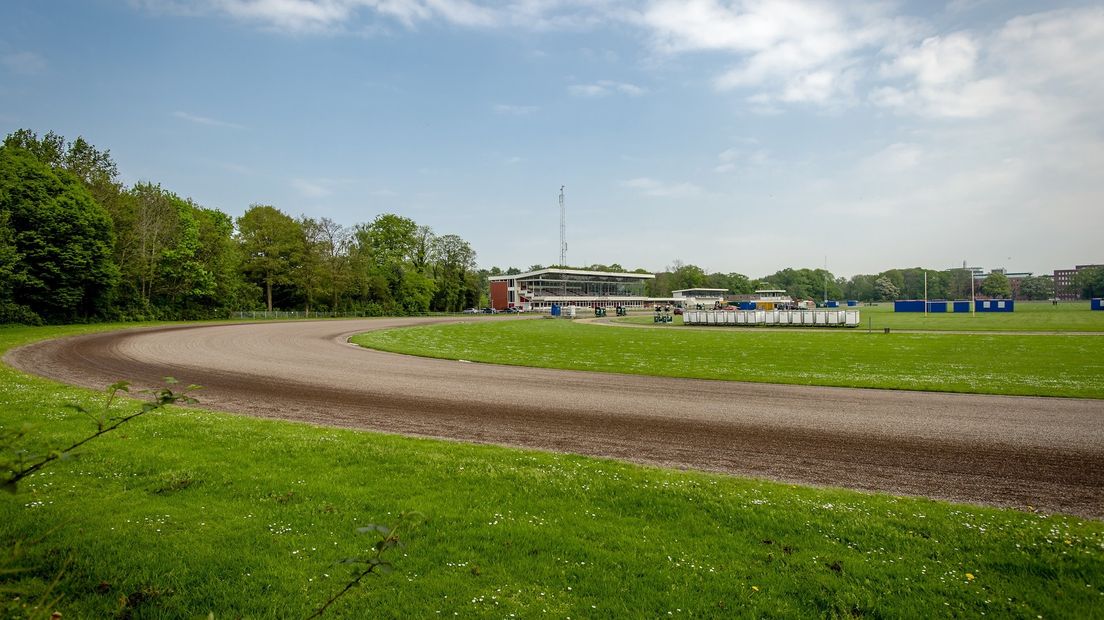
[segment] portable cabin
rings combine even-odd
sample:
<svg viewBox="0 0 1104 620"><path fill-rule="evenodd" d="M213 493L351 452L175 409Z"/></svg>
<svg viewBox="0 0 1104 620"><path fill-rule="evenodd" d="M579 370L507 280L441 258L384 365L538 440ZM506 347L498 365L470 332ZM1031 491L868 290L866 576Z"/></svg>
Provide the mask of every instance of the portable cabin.
<svg viewBox="0 0 1104 620"><path fill-rule="evenodd" d="M894 300L894 312L924 312L925 306L925 302L922 300Z"/></svg>
<svg viewBox="0 0 1104 620"><path fill-rule="evenodd" d="M1014 312L1014 300L995 300L975 300L975 312Z"/></svg>

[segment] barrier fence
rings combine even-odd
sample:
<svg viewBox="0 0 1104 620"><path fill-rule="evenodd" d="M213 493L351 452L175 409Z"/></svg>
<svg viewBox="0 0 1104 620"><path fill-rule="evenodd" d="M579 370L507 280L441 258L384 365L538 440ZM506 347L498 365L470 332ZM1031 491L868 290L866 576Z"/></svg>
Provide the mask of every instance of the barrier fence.
<svg viewBox="0 0 1104 620"><path fill-rule="evenodd" d="M844 310L769 310L742 310L738 311L687 311L682 318L685 325L750 326L846 327L851 328L858 327L860 322L860 311Z"/></svg>

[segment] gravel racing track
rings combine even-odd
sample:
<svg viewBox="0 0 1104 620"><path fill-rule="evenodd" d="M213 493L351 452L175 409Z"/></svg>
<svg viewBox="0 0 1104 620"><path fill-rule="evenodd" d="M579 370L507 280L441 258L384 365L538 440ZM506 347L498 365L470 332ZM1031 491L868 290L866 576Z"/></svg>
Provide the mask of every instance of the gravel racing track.
<svg viewBox="0 0 1104 620"><path fill-rule="evenodd" d="M205 408L319 424L608 457L661 466L705 470L798 483L878 491L992 505L1035 508L1095 518L1104 517L1104 401L972 395L739 383L550 370L420 358L366 350L347 343L348 336L371 330L462 319L365 319L204 325L131 330L45 341L12 351L4 360L19 369L70 383L99 389L120 379L155 387L165 375L205 387L199 395Z"/></svg>

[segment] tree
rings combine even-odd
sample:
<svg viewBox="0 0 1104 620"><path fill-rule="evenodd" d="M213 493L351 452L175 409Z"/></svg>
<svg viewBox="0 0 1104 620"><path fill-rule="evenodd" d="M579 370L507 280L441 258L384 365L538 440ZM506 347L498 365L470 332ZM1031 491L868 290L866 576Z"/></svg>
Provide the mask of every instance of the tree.
<svg viewBox="0 0 1104 620"><path fill-rule="evenodd" d="M1020 282L1019 293L1022 298L1029 300L1045 300L1054 297L1054 287L1052 278L1041 276L1030 276L1025 278Z"/></svg>
<svg viewBox="0 0 1104 620"><path fill-rule="evenodd" d="M886 276L882 275L874 283L875 292L879 300L887 301L897 299L900 294L898 287Z"/></svg>
<svg viewBox="0 0 1104 620"><path fill-rule="evenodd" d="M433 250L434 278L436 282L436 291L432 304L433 309L441 311L459 311L466 307L475 305L478 301L481 289L477 274L474 273L476 254L468 242L456 235L443 235L434 240Z"/></svg>
<svg viewBox="0 0 1104 620"><path fill-rule="evenodd" d="M1074 288L1079 291L1082 298L1087 299L1104 297L1104 267L1093 267L1079 270L1074 277Z"/></svg>
<svg viewBox="0 0 1104 620"><path fill-rule="evenodd" d="M243 261L243 271L264 287L267 310L273 310L273 285L291 283L293 270L302 250L302 237L299 225L290 217L272 206L253 204L237 221Z"/></svg>
<svg viewBox="0 0 1104 620"><path fill-rule="evenodd" d="M339 305L340 293L348 283L349 277L349 264L348 255L351 239L351 231L347 228L326 217L319 220L312 241L320 252L326 275L326 283L330 296L330 311L336 311Z"/></svg>
<svg viewBox="0 0 1104 620"><path fill-rule="evenodd" d="M981 292L991 298L1002 299L1006 299L1010 298L1012 293L1010 283L1006 275L1000 272L991 272L984 280L981 286Z"/></svg>
<svg viewBox="0 0 1104 620"><path fill-rule="evenodd" d="M111 255L113 240L110 218L78 180L63 170L53 170L25 149L6 145L0 148L0 218L6 219L10 232L9 243L19 257L10 278L10 292L14 303L26 306L43 318L53 321L69 321L101 315L107 308L118 279L118 272Z"/></svg>
<svg viewBox="0 0 1104 620"><path fill-rule="evenodd" d="M670 284L672 290L680 290L694 288L699 288L705 285L706 276L704 270L700 267L690 264L685 264L680 260L676 260L670 270L672 274ZM670 290L665 293L670 295Z"/></svg>
<svg viewBox="0 0 1104 620"><path fill-rule="evenodd" d="M856 274L849 279L843 286L844 298L863 301L871 301L875 300L877 296L874 283L877 278L873 275L863 274Z"/></svg>

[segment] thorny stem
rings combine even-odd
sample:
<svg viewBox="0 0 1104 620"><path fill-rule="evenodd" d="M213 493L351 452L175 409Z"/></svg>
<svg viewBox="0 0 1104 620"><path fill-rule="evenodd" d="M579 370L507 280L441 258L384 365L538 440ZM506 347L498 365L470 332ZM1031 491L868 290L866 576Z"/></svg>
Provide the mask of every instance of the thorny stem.
<svg viewBox="0 0 1104 620"><path fill-rule="evenodd" d="M21 480L33 474L62 456L101 436L114 430L136 418L178 401L194 402L184 393L176 394L167 389L162 389L154 402L145 404L140 411L120 418L112 425L104 427L99 423L97 432L83 439L60 451L56 451L43 457L39 462L11 474L5 482L8 486L17 484ZM115 390L109 395L108 407L113 400L115 395Z"/></svg>
<svg viewBox="0 0 1104 620"><path fill-rule="evenodd" d="M345 585L343 589L332 596L312 614L305 619L310 620L321 617L331 605L355 587L365 578L376 571L383 563L381 559L385 551L395 546L399 542L398 532L404 522L411 517L410 513L401 516L399 521L382 540L375 552L369 560L369 567L361 572Z"/></svg>

